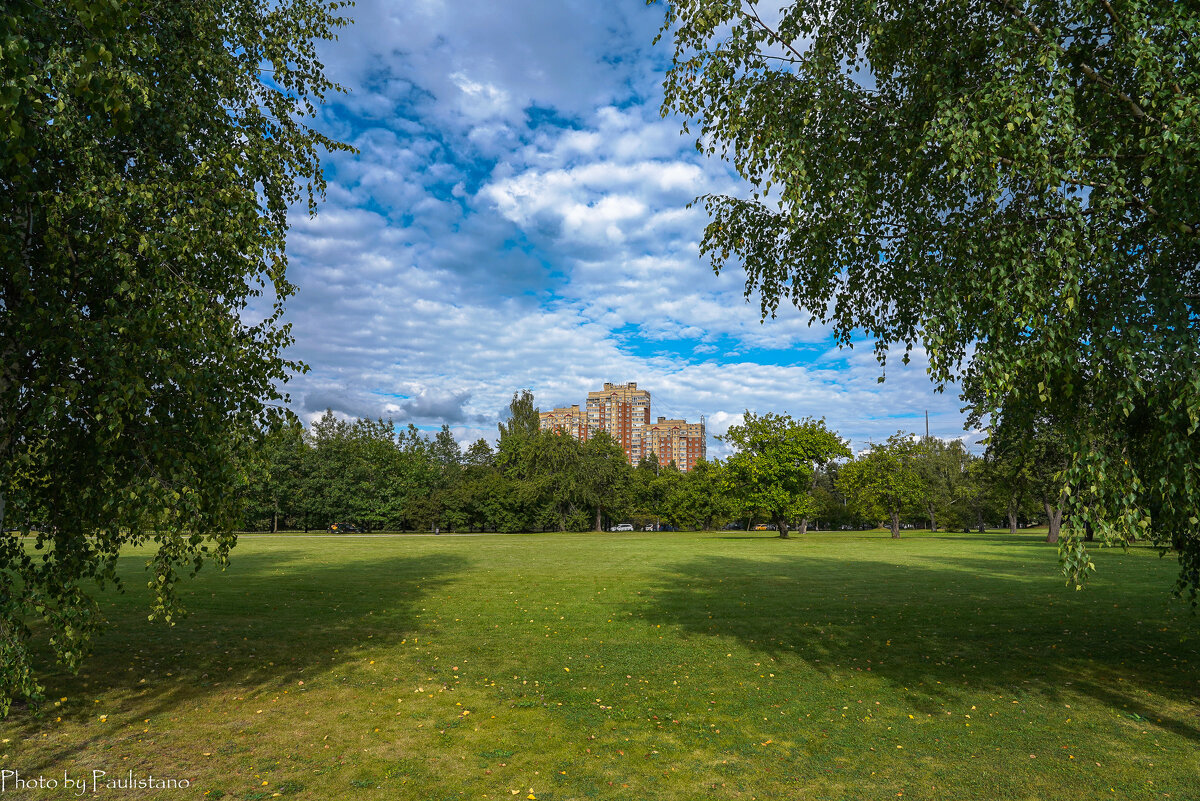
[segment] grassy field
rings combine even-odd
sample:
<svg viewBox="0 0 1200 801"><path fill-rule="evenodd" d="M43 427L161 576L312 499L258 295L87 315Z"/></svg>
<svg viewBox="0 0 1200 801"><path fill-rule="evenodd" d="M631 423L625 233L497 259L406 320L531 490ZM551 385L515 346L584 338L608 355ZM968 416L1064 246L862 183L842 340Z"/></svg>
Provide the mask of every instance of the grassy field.
<svg viewBox="0 0 1200 801"><path fill-rule="evenodd" d="M21 711L0 723L0 768L59 781L59 789L8 789L1 799L76 797L61 781L93 776L188 779L189 790L97 789L100 798L516 799L999 799L1200 798L1200 625L1185 605L1167 598L1177 566L1147 550L1098 553L1099 575L1083 593L1064 588L1053 549L1034 534L919 535L892 542L885 532L815 533L786 542L762 533L349 537L245 537L225 574L207 568L183 590L191 615L173 629L147 622L141 553L124 557L129 594L102 596L111 624L80 676L48 676L49 707L40 718Z"/></svg>

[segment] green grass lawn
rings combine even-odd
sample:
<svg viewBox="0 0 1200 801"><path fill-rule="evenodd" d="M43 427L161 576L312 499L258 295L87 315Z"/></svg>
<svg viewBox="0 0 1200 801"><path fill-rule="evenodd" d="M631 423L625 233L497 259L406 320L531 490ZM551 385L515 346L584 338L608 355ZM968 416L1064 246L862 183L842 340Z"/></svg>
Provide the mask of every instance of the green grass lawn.
<svg viewBox="0 0 1200 801"><path fill-rule="evenodd" d="M122 564L131 592L102 596L111 623L79 676L51 673L46 680L49 705L40 719L20 710L0 724L0 767L28 777L153 776L190 780L190 790L104 790L100 798L521 799L1001 799L1200 798L1200 626L1185 604L1168 600L1177 565L1146 549L1097 553L1098 576L1082 593L1065 589L1054 551L1035 534L919 535L892 542L886 532L813 533L786 542L762 533L722 532L699 534L594 534L369 538L245 537L225 574L208 567L182 591L191 614L173 629L147 622L142 553L130 552ZM75 791L10 789L0 799L68 797Z"/></svg>

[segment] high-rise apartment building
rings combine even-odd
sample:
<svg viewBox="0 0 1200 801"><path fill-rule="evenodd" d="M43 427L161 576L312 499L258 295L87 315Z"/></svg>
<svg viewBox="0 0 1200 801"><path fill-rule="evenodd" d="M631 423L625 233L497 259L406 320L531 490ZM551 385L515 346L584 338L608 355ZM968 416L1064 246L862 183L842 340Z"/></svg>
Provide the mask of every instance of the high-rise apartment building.
<svg viewBox="0 0 1200 801"><path fill-rule="evenodd" d="M664 468L672 462L682 471L689 471L701 460L707 458L705 422L689 423L684 420L658 417L657 422L651 423L651 396L649 392L638 388L636 382L617 384L606 382L602 390L588 393L584 410L577 404L540 413L540 428L569 435L580 441L586 441L599 431L605 431L622 447L629 463L635 467L652 452Z"/></svg>
<svg viewBox="0 0 1200 801"><path fill-rule="evenodd" d="M589 392L586 401L586 428L588 437L601 430L605 431L622 446L630 463L636 467L641 458L643 428L651 422L651 397L648 391L638 389L636 382L617 384L606 382L601 391Z"/></svg>
<svg viewBox="0 0 1200 801"><path fill-rule="evenodd" d="M667 419L660 416L655 423L649 424L644 428L642 436L642 458L648 458L651 453L655 455L660 465L667 466L673 461L680 470L686 472L691 470L699 460L706 459L706 435L704 423L689 423L681 419Z"/></svg>
<svg viewBox="0 0 1200 801"><path fill-rule="evenodd" d="M569 435L581 441L586 441L588 432L585 423L585 419L578 404L567 407L557 408L547 412L540 412L540 429L558 431Z"/></svg>

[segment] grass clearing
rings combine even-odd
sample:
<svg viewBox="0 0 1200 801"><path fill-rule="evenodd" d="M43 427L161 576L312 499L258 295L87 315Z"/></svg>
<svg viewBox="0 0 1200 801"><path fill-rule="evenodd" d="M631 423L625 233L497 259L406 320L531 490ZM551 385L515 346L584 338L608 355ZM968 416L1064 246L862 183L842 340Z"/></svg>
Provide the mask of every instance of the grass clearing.
<svg viewBox="0 0 1200 801"><path fill-rule="evenodd" d="M19 711L0 723L0 768L32 777L148 776L189 779L189 790L104 790L99 797L381 799L616 798L961 799L1200 798L1200 626L1185 605L1167 598L1177 565L1147 549L1097 553L1099 575L1083 593L1068 591L1057 571L1056 552L1035 534L909 534L897 542L878 532L813 533L786 542L764 533L363 537L244 537L225 575L208 567L182 590L191 615L174 628L147 623L141 553L122 557L129 593L103 595L102 606L112 623L78 677L53 672L46 681L49 704L40 719ZM71 790L22 790L32 798L69 797Z"/></svg>

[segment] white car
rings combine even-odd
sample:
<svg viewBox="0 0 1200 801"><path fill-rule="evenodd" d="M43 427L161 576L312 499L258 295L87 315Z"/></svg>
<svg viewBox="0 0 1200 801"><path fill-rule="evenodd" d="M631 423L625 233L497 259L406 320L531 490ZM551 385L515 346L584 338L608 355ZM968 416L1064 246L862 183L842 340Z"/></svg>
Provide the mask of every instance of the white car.
<svg viewBox="0 0 1200 801"><path fill-rule="evenodd" d="M615 532L632 532L633 528L632 524L628 523L621 523L610 528L610 531Z"/></svg>

